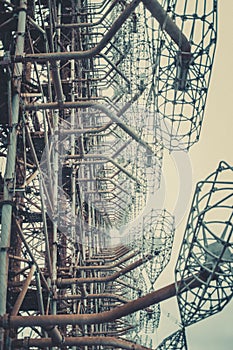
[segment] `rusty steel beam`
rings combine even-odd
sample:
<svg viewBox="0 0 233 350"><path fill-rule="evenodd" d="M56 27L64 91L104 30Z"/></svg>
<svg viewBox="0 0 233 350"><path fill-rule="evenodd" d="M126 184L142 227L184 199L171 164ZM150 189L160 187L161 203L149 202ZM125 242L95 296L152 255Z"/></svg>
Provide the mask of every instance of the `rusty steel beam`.
<svg viewBox="0 0 233 350"><path fill-rule="evenodd" d="M154 258L153 257L152 255L148 255L143 258L139 259L136 261L114 273L113 274L101 277L80 278L64 278L66 279L58 278L57 283L58 287L61 287L73 284L95 283L105 283L113 281L119 277L126 274L127 273L140 266L146 262Z"/></svg>
<svg viewBox="0 0 233 350"><path fill-rule="evenodd" d="M143 257L116 272L113 273L113 274L101 277L90 277L84 278L86 277L70 278L58 278L56 282L58 287L61 288L68 285L76 284L81 285L81 284L100 283L105 283L113 281L140 266L146 262L152 259L153 259L153 255L148 255L144 257ZM8 286L14 287L18 287L22 285L23 282L19 281L17 282L8 282Z"/></svg>
<svg viewBox="0 0 233 350"><path fill-rule="evenodd" d="M92 57L100 53L106 46L118 31L122 25L136 8L139 4L142 1L144 5L147 9L158 22L176 44L183 53L191 53L191 45L186 37L179 28L167 14L166 12L157 0L134 0L130 3L116 20L108 31L97 45L93 48L85 51L63 52L42 53L34 54L30 54L20 55L16 56L14 60L17 62L25 62L32 61L43 62L63 60L69 60L74 59L79 60ZM1 64L9 64L9 63L2 61Z"/></svg>
<svg viewBox="0 0 233 350"><path fill-rule="evenodd" d="M29 286L33 277L34 273L36 269L36 266L34 265L33 264L28 275L25 281L24 282L23 287L17 299L11 312L12 317L13 316L17 315L19 311L25 296L27 292Z"/></svg>
<svg viewBox="0 0 233 350"><path fill-rule="evenodd" d="M90 259L86 259L85 262L86 263L93 263L93 264L97 262L105 262L103 263L114 261L119 258L123 256L127 253L130 252L129 248L125 246L122 246L113 252L113 255L111 252L107 251L105 255L103 252L103 250L100 254L92 256Z"/></svg>
<svg viewBox="0 0 233 350"><path fill-rule="evenodd" d="M118 31L131 14L134 11L141 1L142 0L133 0L124 10L115 21L107 32L96 46L91 49L85 51L63 52L41 53L35 54L31 54L19 55L15 57L15 62L30 62L34 61L41 62L49 62L61 60L69 60L73 59L77 60L91 58L96 55L100 53L106 46ZM4 65L4 60L0 63Z"/></svg>
<svg viewBox="0 0 233 350"><path fill-rule="evenodd" d="M63 91L62 83L61 80L59 67L58 63L55 61L51 62L51 72L55 89L55 91L57 98L58 103L60 103L64 102L65 98Z"/></svg>
<svg viewBox="0 0 233 350"><path fill-rule="evenodd" d="M100 336L104 334L104 335L113 337L114 336L119 336L117 337L127 334L127 332L134 329L136 327L132 326L127 326L129 327L121 328L117 328L117 330L113 331L109 330L97 331L92 332L92 335L96 336Z"/></svg>
<svg viewBox="0 0 233 350"><path fill-rule="evenodd" d="M149 348L129 341L118 338L106 336L101 336L89 337L86 336L82 337L67 337L63 338L62 342L59 343L55 342L48 338L38 339L27 338L23 339L15 339L11 342L14 349L28 348L33 347L41 348L59 345L63 347L70 346L98 346L118 348L123 349L130 350L134 349L135 350L150 350Z"/></svg>
<svg viewBox="0 0 233 350"><path fill-rule="evenodd" d="M120 302L125 303L129 302L129 300L125 298L120 295L115 294L111 293L100 293L96 294L88 294L84 296L76 294L77 295L73 294L67 295L68 294L62 295L58 295L58 300L79 300L86 299L90 300L95 299L106 299L106 298L115 300Z"/></svg>
<svg viewBox="0 0 233 350"><path fill-rule="evenodd" d="M14 256L16 255L9 254L9 259L15 260L23 262L30 264L31 262L31 261L25 258L18 256Z"/></svg>
<svg viewBox="0 0 233 350"><path fill-rule="evenodd" d="M44 327L44 331L46 331L51 338L51 342L53 345L56 344L61 344L63 343L63 339L64 339L62 335L57 326L51 326L53 327L48 326L50 327Z"/></svg>
<svg viewBox="0 0 233 350"><path fill-rule="evenodd" d="M208 279L209 275L206 270L195 276L188 278L184 281L180 281L175 284L175 282L158 290L150 293L142 297L127 303L126 304L105 312L89 314L50 315L32 316L11 316L6 314L0 318L0 327L8 328L27 327L40 326L42 327L59 325L57 326L68 325L83 325L100 324L115 321L115 320L146 308L152 305L159 303L177 295L177 287L181 288L180 293L199 287Z"/></svg>
<svg viewBox="0 0 233 350"><path fill-rule="evenodd" d="M84 278L80 277L76 278L63 278L65 279L59 278L57 280L57 286L61 288L64 286L75 284L81 285L87 283L87 284L94 283L105 283L113 281L119 277L120 277L140 266L146 262L154 258L153 257L152 255L148 255L143 258L141 258L127 266L114 273L113 274L101 277L90 277ZM22 285L23 282L19 281L20 282L12 282L7 284L10 286L14 286L14 287L18 286L18 287Z"/></svg>
<svg viewBox="0 0 233 350"><path fill-rule="evenodd" d="M134 252L129 255L116 262L111 264L101 265L95 265L91 266L87 265L74 266L74 269L79 270L109 270L119 266L120 265L126 262L137 255L140 252ZM70 267L65 267L63 268L59 268L59 271L69 271Z"/></svg>
<svg viewBox="0 0 233 350"><path fill-rule="evenodd" d="M14 221L17 232L18 232L21 239L24 244L27 251L30 257L32 262L34 263L37 268L38 271L40 275L41 281L43 285L46 289L48 291L50 291L50 287L49 287L47 282L44 276L44 275L38 265L36 259L35 259L31 250L25 238L22 230L19 224L16 220L14 216L13 217Z"/></svg>
<svg viewBox="0 0 233 350"><path fill-rule="evenodd" d="M12 89L12 98L9 117L9 125L10 129L8 137L7 159L4 180L3 203L1 213L1 224L0 247L0 315L2 315L6 312L7 296L7 286L9 262L8 256L9 252L11 236L13 204L16 160L17 150L18 128L19 115L20 97L23 68L22 63L15 63L12 74L12 86L9 85L9 90L8 99L10 99ZM15 34L15 55L21 55L24 51L24 40L26 29L26 21L27 1L21 0L18 4L18 19L17 28ZM4 335L2 329L0 329L0 350L4 349Z"/></svg>
<svg viewBox="0 0 233 350"><path fill-rule="evenodd" d="M82 22L76 23L56 24L56 28L79 28L94 27L102 23L103 21L116 5L117 4L119 0L113 0L110 5L106 12L103 15L100 19L95 22ZM45 28L48 28L48 26L45 26Z"/></svg>
<svg viewBox="0 0 233 350"><path fill-rule="evenodd" d="M123 130L131 137L145 148L148 149L153 155L153 151L150 145L139 137L135 130L129 126L123 123L122 119L120 119L120 116L116 113L115 113L106 106L102 104L98 103L94 103L90 101L87 101L83 102L65 102L61 103L57 102L53 102L33 104L26 104L22 107L27 111L52 110L59 109L59 110L73 108L94 108L104 113Z"/></svg>
<svg viewBox="0 0 233 350"><path fill-rule="evenodd" d="M100 255L108 256L111 255L113 257L118 256L120 253L122 257L123 254L125 254L125 252L129 252L130 250L127 246L123 245L120 245L113 249L105 248L107 249L103 248L100 252L100 253L97 254L98 258Z"/></svg>
<svg viewBox="0 0 233 350"><path fill-rule="evenodd" d="M76 136L78 135L82 135L88 133L94 134L96 133L100 133L106 131L109 127L113 125L113 123L112 122L108 122L102 126L94 128L90 128L76 129L59 129L59 134L63 136L64 135L71 135L76 134Z"/></svg>

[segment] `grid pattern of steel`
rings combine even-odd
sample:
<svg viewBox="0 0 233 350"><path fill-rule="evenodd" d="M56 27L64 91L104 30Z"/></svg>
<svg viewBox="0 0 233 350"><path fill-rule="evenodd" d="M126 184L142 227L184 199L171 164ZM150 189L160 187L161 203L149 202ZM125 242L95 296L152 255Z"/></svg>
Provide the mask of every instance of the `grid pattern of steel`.
<svg viewBox="0 0 233 350"><path fill-rule="evenodd" d="M1 109L0 134L0 165L4 176L0 176L0 212L1 216L0 267L0 350L21 349L124 349L147 350L155 347L153 336L159 326L161 313L160 303L171 297L178 296L183 327L199 320L220 310L232 297L232 246L230 242L231 215L226 219L220 215L217 220L208 217L211 212L231 211L229 192L232 188L232 182L219 182L218 176L233 169L222 162L216 173L198 185L184 241L176 269L177 282L157 290L156 281L169 262L175 231L175 218L166 210L152 210L142 218L137 227L130 225L147 204L148 196L159 188L164 149L175 150L188 150L199 138L213 60L216 40L217 1L191 0L63 0L14 0L0 2L0 103ZM156 349L188 349L183 328L164 340ZM127 227L127 235L115 246L111 245L116 233L120 236L123 227ZM219 226L219 235L212 229L212 225ZM193 304L189 304L189 295L194 295Z"/></svg>
<svg viewBox="0 0 233 350"><path fill-rule="evenodd" d="M233 242L232 227L233 223L232 200L233 181L232 176L232 167L221 161L216 171L212 174L204 181L198 183L196 189L182 246L176 268L176 280L182 279L188 281L183 285L177 285L178 300L182 321L185 326L189 325L220 311L231 299L233 293L232 284ZM191 290L188 286L201 280L204 282L198 287ZM187 291L181 294L183 288Z"/></svg>

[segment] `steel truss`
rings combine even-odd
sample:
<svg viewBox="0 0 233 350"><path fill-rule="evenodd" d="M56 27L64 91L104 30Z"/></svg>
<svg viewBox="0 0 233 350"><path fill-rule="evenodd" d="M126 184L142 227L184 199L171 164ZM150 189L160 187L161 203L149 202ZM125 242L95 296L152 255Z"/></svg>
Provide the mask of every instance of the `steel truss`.
<svg viewBox="0 0 233 350"><path fill-rule="evenodd" d="M153 210L143 218L136 229L129 229L127 236L115 248L111 245L113 232L132 222L146 205L148 194L159 188L163 154L163 149L187 149L198 140L214 54L216 15L216 2L196 0L182 3L183 8L178 7L178 1L137 0L127 1L108 0L96 1L79 0L47 1L16 0L11 2L0 0L0 103L2 114L0 125L0 166L5 169L4 178L0 176L1 214L0 268L0 349L132 349L145 350L154 347L152 333L160 326L160 302L177 295L184 327L191 323L186 313L188 295L194 293L197 304L207 301L209 309L196 313L196 321L220 310L231 298L230 284L232 280L229 232L230 223L220 216L216 226L226 225L219 237L211 228L214 221L199 221L223 205L223 198L212 205L211 197L229 190L229 183L225 183L221 192L216 190L217 176L199 184L207 193L202 199L197 192L194 204L198 209L208 199L208 205L197 214L191 212L185 240L176 268L177 282L158 290L155 285L158 277L164 270L170 258L174 234L174 217L165 210ZM165 340L157 349L170 348L187 349L183 328ZM189 239L201 223L203 230L197 247ZM216 173L233 170L227 165L222 164ZM213 291L206 298L205 294L210 285ZM227 197L223 208L230 210ZM197 36L196 28L202 29L201 37Z"/></svg>

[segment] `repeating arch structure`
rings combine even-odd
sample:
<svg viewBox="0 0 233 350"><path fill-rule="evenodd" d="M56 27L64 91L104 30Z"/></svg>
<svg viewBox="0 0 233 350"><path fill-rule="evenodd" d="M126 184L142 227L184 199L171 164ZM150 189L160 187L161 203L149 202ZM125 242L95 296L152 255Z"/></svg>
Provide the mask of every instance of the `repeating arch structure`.
<svg viewBox="0 0 233 350"><path fill-rule="evenodd" d="M78 350L123 349L148 350L156 347L154 333L160 325L160 303L178 295L183 325L190 325L189 315L198 307L195 322L218 311L230 300L232 284L230 229L231 217L223 218L230 210L230 198L227 193L232 187L231 183L218 181L219 176L233 170L223 162L216 174L197 186L204 192L196 192L194 206L197 210L192 212L176 271L177 281L158 289L156 280L164 271L170 258L174 235L174 218L166 209L150 211L147 207L149 196L159 189L164 148L188 150L199 136L213 60L216 37L216 1L100 0L14 0L0 2L0 171L0 317L0 350L49 348ZM163 341L162 348L186 349L184 334L180 331ZM128 232L125 236L121 233L126 227ZM189 295L194 296L189 305ZM136 218L138 224L131 225Z"/></svg>

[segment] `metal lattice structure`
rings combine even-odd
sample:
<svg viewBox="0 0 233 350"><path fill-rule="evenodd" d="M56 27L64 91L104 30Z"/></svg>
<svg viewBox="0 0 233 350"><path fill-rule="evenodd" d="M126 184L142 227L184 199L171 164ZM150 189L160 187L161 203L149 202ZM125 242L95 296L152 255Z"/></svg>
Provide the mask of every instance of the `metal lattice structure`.
<svg viewBox="0 0 233 350"><path fill-rule="evenodd" d="M137 250L143 258L153 256L153 259L148 259L143 266L141 272L145 277L146 282L145 282L149 289L154 287L154 283L166 266L170 259L175 230L174 217L166 210L156 210L152 209L147 215L142 218L141 224L136 227L132 227L127 233L124 238L124 242L129 244L132 250Z"/></svg>
<svg viewBox="0 0 233 350"><path fill-rule="evenodd" d="M233 262L232 241L232 191L233 187L232 168L228 164L221 162L216 171L212 174L204 181L198 183L196 189L181 250L176 268L176 279L188 281L183 285L177 285L178 303L180 308L181 318L184 326L189 325L220 311L232 298L232 266ZM199 282L204 281L201 285L193 289L188 286ZM181 293L183 289L187 289L185 293Z"/></svg>
<svg viewBox="0 0 233 350"><path fill-rule="evenodd" d="M177 282L160 289L155 284L170 260L175 229L175 218L165 209L142 212L148 204L148 197L159 188L164 150L188 150L199 138L216 43L216 20L217 2L200 0L179 1L171 0L63 0L15 0L0 2L0 104L1 108L0 133L0 165L2 172L0 179L0 209L1 218L0 253L0 350L23 349L70 349L75 350L128 349L143 350L155 348L153 333L160 327L160 302L177 295L184 327L190 325L189 312L195 322L221 309L232 297L232 247L229 239L230 221L232 217L211 219L208 214L223 209L230 212L230 199L226 192L232 189L232 183L217 182L222 173L233 171L231 167L222 163L215 174L199 185L193 204L196 210L191 212L190 221L176 269ZM157 349L188 349L183 329L165 339ZM194 295L190 311L188 307L189 295ZM221 228L218 236L212 226L216 225ZM138 226L131 223L141 215ZM114 245L117 234L121 239ZM205 191L203 196L198 192Z"/></svg>
<svg viewBox="0 0 233 350"><path fill-rule="evenodd" d="M188 40L188 42L182 41L182 37L178 38L178 43L171 41L169 35L163 32L159 36L160 40L158 46L159 56L157 80L158 80L157 87L158 96L157 103L158 118L162 132L164 142L164 146L170 150L186 150L199 140L211 72L215 52L217 19L217 1L199 1L201 0L192 1L184 0L180 1L174 0L168 1L164 0L163 5L167 12L179 27Z"/></svg>
<svg viewBox="0 0 233 350"><path fill-rule="evenodd" d="M187 350L187 345L185 331L184 329L181 329L172 334L165 339L163 341L156 349L157 350L173 350L171 349L178 350Z"/></svg>

